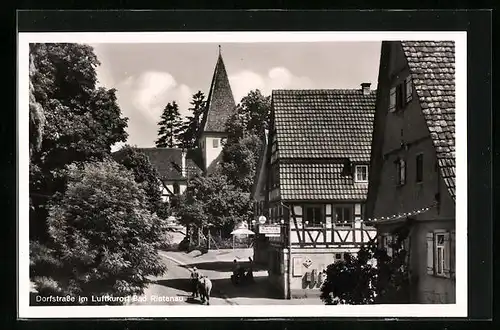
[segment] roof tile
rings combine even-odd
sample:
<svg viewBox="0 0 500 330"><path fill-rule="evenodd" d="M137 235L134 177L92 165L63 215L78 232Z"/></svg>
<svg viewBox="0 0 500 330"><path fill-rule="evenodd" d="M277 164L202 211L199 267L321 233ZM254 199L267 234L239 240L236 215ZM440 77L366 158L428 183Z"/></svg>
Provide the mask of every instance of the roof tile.
<svg viewBox="0 0 500 330"><path fill-rule="evenodd" d="M352 161L359 162L369 162L376 94L375 90L366 95L360 90L274 90L273 95L273 107L280 158L314 158L318 159L339 158L348 158Z"/></svg>
<svg viewBox="0 0 500 330"><path fill-rule="evenodd" d="M280 165L280 190L282 198L286 200L343 200L347 201L362 200L366 199L368 184L364 183L354 183L352 176L343 174L344 164L337 163L328 163L308 164L286 163Z"/></svg>

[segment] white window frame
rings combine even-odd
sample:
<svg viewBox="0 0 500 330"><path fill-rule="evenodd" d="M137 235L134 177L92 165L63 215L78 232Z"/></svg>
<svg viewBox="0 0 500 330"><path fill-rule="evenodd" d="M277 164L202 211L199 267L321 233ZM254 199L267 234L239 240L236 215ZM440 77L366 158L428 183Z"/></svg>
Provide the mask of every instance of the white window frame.
<svg viewBox="0 0 500 330"><path fill-rule="evenodd" d="M454 249L452 240L455 232L439 229L432 232L427 233L427 273L434 276L448 278L454 277L454 263L452 263L453 256L452 254ZM442 242L439 242L441 238L442 236Z"/></svg>
<svg viewBox="0 0 500 330"><path fill-rule="evenodd" d="M368 182L368 174L369 176L368 169L368 165L355 165L355 174L354 176L355 182L365 183ZM361 179L358 178L358 174L363 174L360 170L361 168L365 168L366 170L365 175L366 173L366 177L365 179L361 178Z"/></svg>
<svg viewBox="0 0 500 330"><path fill-rule="evenodd" d="M212 147L215 148L219 148L220 142L218 138L214 138L212 141Z"/></svg>
<svg viewBox="0 0 500 330"><path fill-rule="evenodd" d="M445 249L444 242L442 245L438 244L438 236L444 236L440 234L436 236L436 243L435 252L436 256L435 259L436 267L435 271L436 275L440 276L444 276L445 274Z"/></svg>

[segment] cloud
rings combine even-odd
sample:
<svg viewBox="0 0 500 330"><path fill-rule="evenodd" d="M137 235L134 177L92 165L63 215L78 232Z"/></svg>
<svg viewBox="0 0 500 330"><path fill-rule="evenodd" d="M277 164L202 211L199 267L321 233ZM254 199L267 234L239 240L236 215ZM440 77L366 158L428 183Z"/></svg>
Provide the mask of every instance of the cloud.
<svg viewBox="0 0 500 330"><path fill-rule="evenodd" d="M135 145L147 147L152 146L157 138L157 124L160 119L163 108L170 102L174 101L178 103L181 116L185 116L188 112L192 95L191 89L186 84L179 84L176 80L170 73L161 71L147 71L139 74L129 76L124 80L116 84L118 102L123 115L129 118L127 131L129 135L128 143Z"/></svg>
<svg viewBox="0 0 500 330"><path fill-rule="evenodd" d="M273 89L303 89L314 88L314 84L309 77L296 76L285 67L272 67L264 77L250 70L244 70L229 76L231 86L235 99L237 103L252 90L259 89L266 95L270 95Z"/></svg>
<svg viewBox="0 0 500 330"><path fill-rule="evenodd" d="M156 123L159 119L163 109L167 103L174 101L178 103L181 114L186 115L191 96L191 89L187 86L183 84L178 84L173 76L167 72L149 71L143 73L138 76L131 76L118 85L120 99L125 98L129 100L132 106L148 119Z"/></svg>

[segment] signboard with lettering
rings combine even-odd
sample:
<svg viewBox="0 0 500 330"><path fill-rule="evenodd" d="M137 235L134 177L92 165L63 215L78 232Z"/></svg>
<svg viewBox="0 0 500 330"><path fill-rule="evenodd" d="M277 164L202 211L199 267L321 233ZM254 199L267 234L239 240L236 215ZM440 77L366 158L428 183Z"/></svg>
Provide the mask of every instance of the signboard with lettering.
<svg viewBox="0 0 500 330"><path fill-rule="evenodd" d="M264 234L269 237L275 236L279 236L281 232L281 227L278 225L260 225L259 228L259 232L260 234Z"/></svg>

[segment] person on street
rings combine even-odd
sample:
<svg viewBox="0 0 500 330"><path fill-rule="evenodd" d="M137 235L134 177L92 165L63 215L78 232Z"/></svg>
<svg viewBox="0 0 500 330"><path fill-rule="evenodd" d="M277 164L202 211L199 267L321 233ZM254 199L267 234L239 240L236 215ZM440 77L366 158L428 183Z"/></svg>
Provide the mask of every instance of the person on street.
<svg viewBox="0 0 500 330"><path fill-rule="evenodd" d="M247 258L249 259L249 267L247 271L247 275L249 280L252 281L253 279L253 261L251 257Z"/></svg>
<svg viewBox="0 0 500 330"><path fill-rule="evenodd" d="M193 267L191 274L192 295L193 299L194 298L198 297L198 280L200 276L200 275L196 267Z"/></svg>

